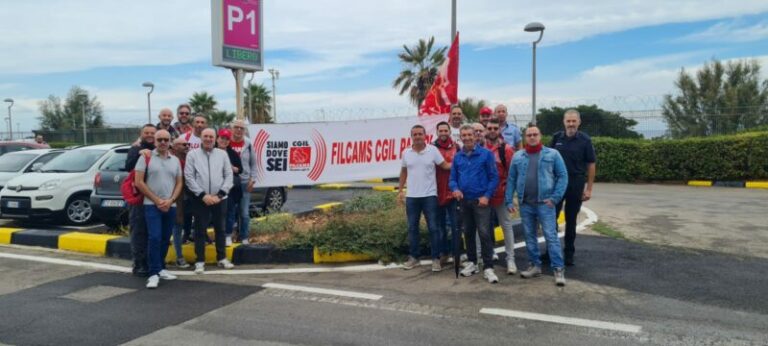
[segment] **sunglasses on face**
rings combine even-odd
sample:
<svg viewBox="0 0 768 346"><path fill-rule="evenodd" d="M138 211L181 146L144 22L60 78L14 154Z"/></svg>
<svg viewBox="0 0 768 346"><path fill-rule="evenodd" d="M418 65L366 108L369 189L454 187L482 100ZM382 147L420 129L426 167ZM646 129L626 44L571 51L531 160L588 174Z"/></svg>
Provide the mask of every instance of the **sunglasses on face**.
<svg viewBox="0 0 768 346"><path fill-rule="evenodd" d="M170 138L156 138L156 141L161 142L170 142Z"/></svg>

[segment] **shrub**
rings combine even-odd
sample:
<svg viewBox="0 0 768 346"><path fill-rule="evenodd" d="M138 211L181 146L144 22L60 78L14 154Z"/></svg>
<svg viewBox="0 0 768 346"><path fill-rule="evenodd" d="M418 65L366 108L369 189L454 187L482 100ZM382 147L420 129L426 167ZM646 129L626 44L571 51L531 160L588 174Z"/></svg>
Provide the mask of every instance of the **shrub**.
<svg viewBox="0 0 768 346"><path fill-rule="evenodd" d="M768 178L768 132L759 132L734 135L672 140L638 140L603 138L595 137L593 141L598 159L596 179L600 181L658 181L681 180L747 180Z"/></svg>

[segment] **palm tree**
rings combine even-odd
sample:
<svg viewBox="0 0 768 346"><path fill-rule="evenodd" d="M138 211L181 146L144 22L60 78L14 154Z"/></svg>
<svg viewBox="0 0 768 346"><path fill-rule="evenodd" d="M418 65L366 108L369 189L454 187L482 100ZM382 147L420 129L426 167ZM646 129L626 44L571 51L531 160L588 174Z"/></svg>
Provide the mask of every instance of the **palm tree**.
<svg viewBox="0 0 768 346"><path fill-rule="evenodd" d="M487 101L483 100L479 100L475 101L475 98L469 97L459 101L459 105L468 122L476 122L479 118L479 110L487 105Z"/></svg>
<svg viewBox="0 0 768 346"><path fill-rule="evenodd" d="M249 122L254 124L259 123L272 123L274 122L271 115L272 106L271 105L272 98L269 91L267 89L263 84L250 85L250 86L244 90L245 94L245 104L246 116L249 120Z"/></svg>
<svg viewBox="0 0 768 346"><path fill-rule="evenodd" d="M199 93L195 92L189 100L189 103L194 113L202 113L207 115L216 109L217 102L213 96L204 91Z"/></svg>
<svg viewBox="0 0 768 346"><path fill-rule="evenodd" d="M208 125L211 127L218 128L223 127L231 123L235 118L236 114L225 111L214 110L206 114L208 119Z"/></svg>
<svg viewBox="0 0 768 346"><path fill-rule="evenodd" d="M445 60L445 53L448 47L443 47L433 51L434 37L430 37L428 41L420 39L417 45L410 47L403 45L404 52L399 53L398 57L403 64L404 68L393 82L393 88L399 89L399 94L409 93L410 101L417 106L420 106L436 77L439 68Z"/></svg>

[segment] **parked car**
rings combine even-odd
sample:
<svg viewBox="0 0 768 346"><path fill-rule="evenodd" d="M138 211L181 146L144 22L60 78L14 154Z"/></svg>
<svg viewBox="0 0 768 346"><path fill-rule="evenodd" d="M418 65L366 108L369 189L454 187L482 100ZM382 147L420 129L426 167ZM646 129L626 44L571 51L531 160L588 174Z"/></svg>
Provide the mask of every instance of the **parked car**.
<svg viewBox="0 0 768 346"><path fill-rule="evenodd" d="M47 162L64 152L64 150L58 149L34 149L30 150L20 151L9 153L0 157L0 190L5 186L8 181L22 174L38 170Z"/></svg>
<svg viewBox="0 0 768 346"><path fill-rule="evenodd" d="M22 142L8 141L6 142L0 142L0 156L9 153L19 151L29 150L36 149L42 149L51 148L46 144L40 144L33 142Z"/></svg>
<svg viewBox="0 0 768 346"><path fill-rule="evenodd" d="M114 155L102 163L94 179L90 203L93 207L96 217L103 221L108 227L115 229L125 228L128 224L128 211L120 191L120 186L129 173L124 170L125 162L129 148L121 148L116 150ZM250 216L263 215L270 211L279 211L286 201L287 195L285 187L255 188L251 195Z"/></svg>
<svg viewBox="0 0 768 346"><path fill-rule="evenodd" d="M0 213L2 218L27 219L43 219L54 218L73 225L82 225L90 223L94 218L93 209L90 202L90 196L95 175L102 163L112 157L118 149L128 147L124 144L101 144L82 147L64 152L41 167L39 172L27 173L10 180L0 192Z"/></svg>

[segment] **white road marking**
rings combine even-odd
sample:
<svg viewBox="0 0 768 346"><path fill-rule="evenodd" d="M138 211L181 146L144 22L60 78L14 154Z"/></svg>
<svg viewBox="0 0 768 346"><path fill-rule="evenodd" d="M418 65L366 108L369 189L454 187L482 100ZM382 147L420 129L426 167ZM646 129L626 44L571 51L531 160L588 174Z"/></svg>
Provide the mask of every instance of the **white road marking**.
<svg viewBox="0 0 768 346"><path fill-rule="evenodd" d="M37 256L33 256L25 255L4 253L0 252L0 258L5 258L30 261L53 264L65 265L88 268L112 271L127 273L131 273L131 268L121 266L105 264L94 262L89 262L74 260L61 259Z"/></svg>
<svg viewBox="0 0 768 346"><path fill-rule="evenodd" d="M639 333L643 327L637 325L625 324L569 317L554 315L543 314L512 310L489 308L482 308L479 313L484 314L508 317L562 324L593 328L611 330L632 333Z"/></svg>
<svg viewBox="0 0 768 346"><path fill-rule="evenodd" d="M371 300L378 300L383 297L380 295L349 291L303 286L274 283L267 283L261 286L266 288L296 291L328 295Z"/></svg>

